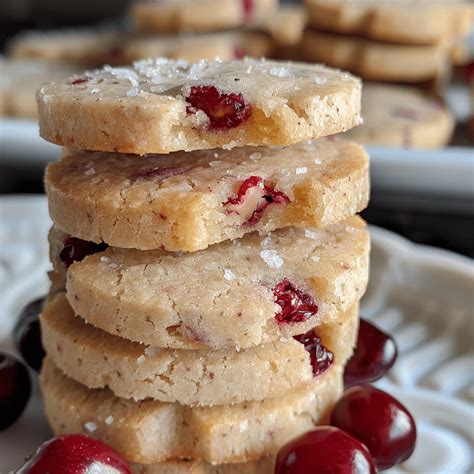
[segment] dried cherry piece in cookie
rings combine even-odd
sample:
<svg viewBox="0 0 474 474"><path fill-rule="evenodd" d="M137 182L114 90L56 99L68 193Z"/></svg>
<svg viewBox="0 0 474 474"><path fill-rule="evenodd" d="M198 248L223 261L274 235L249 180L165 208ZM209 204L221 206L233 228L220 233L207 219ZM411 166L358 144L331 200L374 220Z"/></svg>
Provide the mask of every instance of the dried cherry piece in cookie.
<svg viewBox="0 0 474 474"><path fill-rule="evenodd" d="M218 90L215 86L193 86L186 100L190 105L186 111L191 114L199 110L203 111L209 118L209 128L216 130L227 130L238 126L247 121L250 117L252 113L252 106L246 102L241 93L224 93Z"/></svg>
<svg viewBox="0 0 474 474"><path fill-rule="evenodd" d="M279 204L284 204L290 202L289 198L282 192L275 190L273 184L258 176L251 176L244 180L238 189L236 197L230 197L224 204L230 214L237 214L243 218L246 226L254 225L260 221L262 213L267 206L272 203Z"/></svg>
<svg viewBox="0 0 474 474"><path fill-rule="evenodd" d="M85 83L89 81L89 78L87 77L82 77L77 79L76 79L71 82L72 85L77 85Z"/></svg>
<svg viewBox="0 0 474 474"><path fill-rule="evenodd" d="M111 446L97 439L90 438L81 434L67 434L47 441L41 445L31 458L16 473L21 474L86 474L90 473L131 474L130 468L126 462Z"/></svg>
<svg viewBox="0 0 474 474"><path fill-rule="evenodd" d="M241 0L242 2L242 6L244 13L245 21L250 21L253 15L254 11L254 0Z"/></svg>
<svg viewBox="0 0 474 474"><path fill-rule="evenodd" d="M334 360L334 354L330 351L322 344L320 339L313 329L304 334L295 336L294 339L303 344L305 348L310 354L310 358L314 376L320 375L330 368Z"/></svg>
<svg viewBox="0 0 474 474"><path fill-rule="evenodd" d="M62 249L59 255L61 260L67 269L71 264L77 261L82 261L86 256L106 250L108 246L106 243L99 243L99 244L73 237L68 237L65 241Z"/></svg>
<svg viewBox="0 0 474 474"><path fill-rule="evenodd" d="M296 323L303 322L318 313L318 306L310 295L295 287L288 279L284 279L273 288L273 292L275 297L275 302L281 307L281 311L275 315L275 318L278 323Z"/></svg>

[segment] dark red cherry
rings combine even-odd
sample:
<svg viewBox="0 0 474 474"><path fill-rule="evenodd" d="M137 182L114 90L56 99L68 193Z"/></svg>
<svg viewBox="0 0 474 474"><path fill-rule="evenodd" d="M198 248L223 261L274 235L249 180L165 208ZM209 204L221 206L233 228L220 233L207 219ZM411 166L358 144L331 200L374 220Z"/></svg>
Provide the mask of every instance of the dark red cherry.
<svg viewBox="0 0 474 474"><path fill-rule="evenodd" d="M84 78L79 78L72 81L71 84L73 85L77 85L85 83L89 81L89 78L87 77L82 77Z"/></svg>
<svg viewBox="0 0 474 474"><path fill-rule="evenodd" d="M43 443L31 458L17 472L17 474L85 474L94 473L121 474L131 474L129 466L113 448L101 441L79 434L71 434L57 437Z"/></svg>
<svg viewBox="0 0 474 474"><path fill-rule="evenodd" d="M305 348L310 354L310 358L314 376L322 375L332 364L334 360L334 354L321 344L321 341L313 329L304 334L293 337L294 339L303 344Z"/></svg>
<svg viewBox="0 0 474 474"><path fill-rule="evenodd" d="M349 433L365 444L371 453L379 470L387 469L406 460L413 453L416 442L416 426L413 418L406 408L397 400L390 395L370 385L362 385L353 387L346 391L334 408L331 417L331 424Z"/></svg>
<svg viewBox="0 0 474 474"><path fill-rule="evenodd" d="M359 328L357 344L354 354L346 366L344 374L344 380L346 387L358 384L373 382L384 376L394 364L397 357L397 348L394 339L388 334L379 329L368 321L361 319Z"/></svg>
<svg viewBox="0 0 474 474"><path fill-rule="evenodd" d="M38 317L41 312L45 297L36 300L25 306L20 313L18 320L13 331L13 338L15 347L22 357L25 362L34 370L39 371L41 367L43 359L45 355L41 340L41 330Z"/></svg>
<svg viewBox="0 0 474 474"><path fill-rule="evenodd" d="M271 204L284 204L290 202L289 198L282 192L275 190L273 184L266 180L258 176L250 176L241 183L237 192L236 197L230 197L227 201L223 203L229 214L237 214L245 220L244 226L246 227L254 225L260 221L263 212L266 207Z"/></svg>
<svg viewBox="0 0 474 474"><path fill-rule="evenodd" d="M59 255L61 260L67 269L72 263L83 260L86 256L103 251L109 246L105 243L99 243L99 244L73 237L67 238Z"/></svg>
<svg viewBox="0 0 474 474"><path fill-rule="evenodd" d="M297 288L288 279L284 279L273 288L273 293L275 297L275 302L281 307L281 311L276 314L275 318L278 323L295 323L302 322L317 314L319 308L310 295Z"/></svg>
<svg viewBox="0 0 474 474"><path fill-rule="evenodd" d="M362 443L346 433L334 427L323 426L302 435L283 446L278 453L276 461L275 474L375 474L376 470L370 453Z"/></svg>
<svg viewBox="0 0 474 474"><path fill-rule="evenodd" d="M249 119L252 113L252 106L246 102L241 93L223 93L213 86L193 86L186 100L190 105L187 109L187 113L194 113L198 110L202 110L208 117L210 122L209 128L216 130L225 130L236 127L240 125Z"/></svg>
<svg viewBox="0 0 474 474"><path fill-rule="evenodd" d="M24 364L14 357L1 351L0 354L0 430L4 430L13 424L20 416L23 412L28 402L31 391L31 384L28 370Z"/></svg>

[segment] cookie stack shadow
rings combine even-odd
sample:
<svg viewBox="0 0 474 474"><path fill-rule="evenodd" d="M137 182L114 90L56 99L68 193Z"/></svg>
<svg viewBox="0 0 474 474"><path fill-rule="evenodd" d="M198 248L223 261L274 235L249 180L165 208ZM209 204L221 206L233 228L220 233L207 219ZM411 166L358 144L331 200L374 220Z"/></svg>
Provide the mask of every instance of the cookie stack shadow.
<svg viewBox="0 0 474 474"><path fill-rule="evenodd" d="M364 221L355 215L367 205L369 193L368 157L360 145L332 137L359 123L361 82L349 74L314 65L251 60L189 64L161 59L143 62L130 69L107 68L43 86L38 95L41 135L64 148L61 159L47 167L45 180L53 226L49 236L52 265L52 287L41 317L42 337L47 356L42 367L41 382L46 414L55 433L81 432L109 443L131 463L136 473L271 473L275 454L286 441L327 421L328 412L343 391L343 367L353 351L357 333L359 304L368 280L369 235Z"/></svg>

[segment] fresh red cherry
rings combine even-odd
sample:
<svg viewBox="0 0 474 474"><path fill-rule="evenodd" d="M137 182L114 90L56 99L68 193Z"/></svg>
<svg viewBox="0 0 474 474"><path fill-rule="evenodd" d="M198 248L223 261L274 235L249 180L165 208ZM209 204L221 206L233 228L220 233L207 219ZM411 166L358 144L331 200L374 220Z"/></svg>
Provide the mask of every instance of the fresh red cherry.
<svg viewBox="0 0 474 474"><path fill-rule="evenodd" d="M310 358L314 376L320 375L330 368L334 360L334 354L321 344L321 341L313 329L304 334L293 337L294 339L303 344L305 348L310 354Z"/></svg>
<svg viewBox="0 0 474 474"><path fill-rule="evenodd" d="M41 312L45 298L40 298L25 306L20 313L18 320L13 331L13 338L15 347L29 366L36 371L40 370L45 353L41 340L41 330L38 317Z"/></svg>
<svg viewBox="0 0 474 474"><path fill-rule="evenodd" d="M370 453L362 443L346 433L334 427L323 426L302 435L283 446L278 453L276 461L275 474L375 474L376 470Z"/></svg>
<svg viewBox="0 0 474 474"><path fill-rule="evenodd" d="M17 474L87 474L94 473L121 474L131 474L129 466L113 448L101 441L79 434L71 434L57 437L47 441L40 446L30 460L17 471Z"/></svg>
<svg viewBox="0 0 474 474"><path fill-rule="evenodd" d="M24 364L12 356L6 353L0 352L0 430L6 429L14 423L20 416L23 412L29 399L31 391L31 384L28 370Z"/></svg>
<svg viewBox="0 0 474 474"><path fill-rule="evenodd" d="M310 295L299 289L287 279L284 279L273 288L273 292L275 297L275 302L281 307L281 311L276 314L275 318L278 323L286 323L286 324L302 322L317 314L319 308Z"/></svg>
<svg viewBox="0 0 474 474"><path fill-rule="evenodd" d="M240 184L236 197L230 197L227 201L223 203L229 214L237 214L245 220L244 226L248 227L254 225L259 222L266 207L272 204L284 204L290 202L289 198L281 191L275 191L273 184L266 180L258 176L250 176Z"/></svg>
<svg viewBox="0 0 474 474"><path fill-rule="evenodd" d="M365 444L371 453L379 470L387 469L406 460L413 453L416 442L416 426L413 418L406 408L398 401L390 395L370 385L362 385L353 387L346 391L334 408L331 417L331 424L349 433Z"/></svg>
<svg viewBox="0 0 474 474"><path fill-rule="evenodd" d="M99 243L99 244L73 237L67 238L59 255L61 260L67 269L72 263L83 260L86 256L103 251L109 246L104 243Z"/></svg>
<svg viewBox="0 0 474 474"><path fill-rule="evenodd" d="M361 319L359 328L357 344L354 354L348 363L345 368L344 377L345 386L349 387L353 385L367 383L375 381L384 376L394 364L397 357L397 348L394 339L389 335L379 329L368 321Z"/></svg>
<svg viewBox="0 0 474 474"><path fill-rule="evenodd" d="M223 93L213 86L193 86L186 100L190 105L187 109L187 113L194 113L198 110L202 110L208 117L210 122L209 128L216 130L225 130L236 127L240 125L249 119L252 113L252 106L246 102L241 93Z"/></svg>

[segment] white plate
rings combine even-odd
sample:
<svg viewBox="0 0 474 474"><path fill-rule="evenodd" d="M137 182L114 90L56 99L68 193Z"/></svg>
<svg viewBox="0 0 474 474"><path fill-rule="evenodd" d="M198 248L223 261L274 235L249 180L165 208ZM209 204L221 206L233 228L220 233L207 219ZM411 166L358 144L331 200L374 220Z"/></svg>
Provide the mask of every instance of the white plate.
<svg viewBox="0 0 474 474"><path fill-rule="evenodd" d="M474 357L472 349L474 295L474 280L472 262L467 258L445 251L413 244L401 237L379 228L371 227L373 245L370 286L363 302L363 313L395 336L401 353L389 376L379 384L406 404L417 419L419 438L415 453L409 461L390 472L467 474L473 472L474 416ZM48 284L45 272L49 267L47 253L46 234L50 225L45 197L13 197L0 199L0 325L0 347L8 349L12 348L8 338L17 313L24 304L47 291ZM51 435L43 417L37 389L26 412L17 424L0 434L0 473L5 473L17 466L42 441Z"/></svg>

